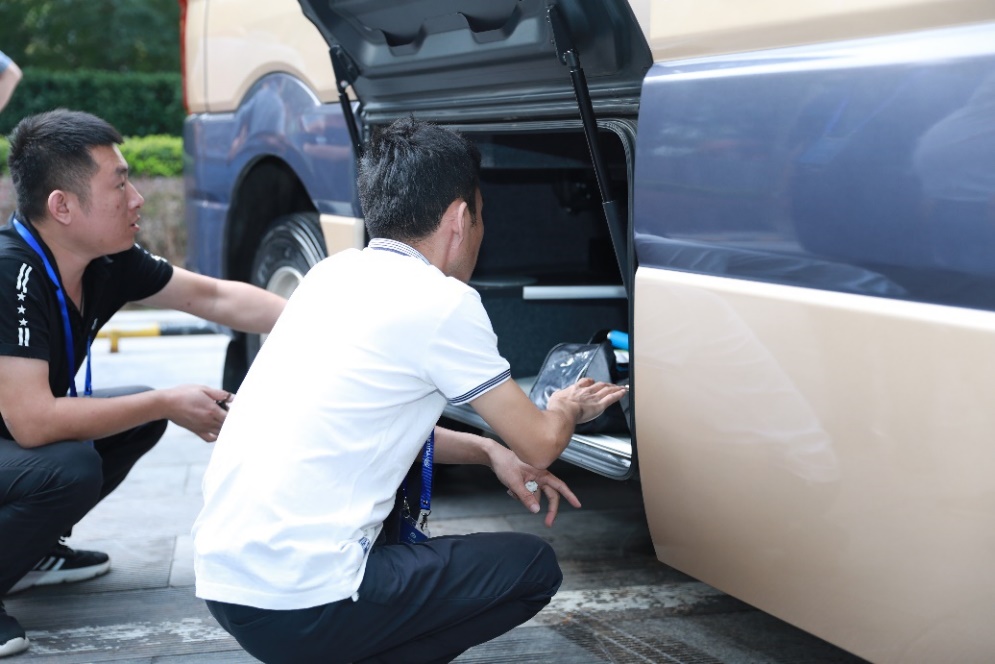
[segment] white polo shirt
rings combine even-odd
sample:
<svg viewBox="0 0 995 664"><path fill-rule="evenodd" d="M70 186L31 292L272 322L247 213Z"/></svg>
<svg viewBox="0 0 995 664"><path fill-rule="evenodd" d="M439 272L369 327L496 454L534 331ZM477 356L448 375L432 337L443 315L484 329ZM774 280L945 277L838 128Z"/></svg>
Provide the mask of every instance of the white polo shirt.
<svg viewBox="0 0 995 664"><path fill-rule="evenodd" d="M395 492L448 402L466 403L510 378L509 364L497 353L497 340L477 292L457 279L446 277L410 246L387 240L373 240L366 249L344 251L318 263L300 284L251 367L227 416L203 481L204 506L193 527L197 597L275 610L313 607L352 596L361 584L369 550L393 504Z"/></svg>

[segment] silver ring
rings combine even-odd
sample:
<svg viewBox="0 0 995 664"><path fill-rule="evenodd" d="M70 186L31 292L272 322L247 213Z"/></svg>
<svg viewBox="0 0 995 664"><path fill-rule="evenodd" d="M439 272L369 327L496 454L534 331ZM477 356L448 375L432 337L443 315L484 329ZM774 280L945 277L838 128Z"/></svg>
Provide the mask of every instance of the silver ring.
<svg viewBox="0 0 995 664"><path fill-rule="evenodd" d="M538 489L538 483L534 481L529 481L525 483L525 487L529 492L534 494Z"/></svg>

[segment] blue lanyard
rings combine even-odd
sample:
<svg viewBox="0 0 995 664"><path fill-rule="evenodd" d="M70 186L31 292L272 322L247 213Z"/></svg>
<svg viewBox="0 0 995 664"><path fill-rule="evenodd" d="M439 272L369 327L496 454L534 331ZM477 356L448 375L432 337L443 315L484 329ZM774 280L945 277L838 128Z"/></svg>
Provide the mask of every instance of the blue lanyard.
<svg viewBox="0 0 995 664"><path fill-rule="evenodd" d="M421 510L430 511L432 480L432 471L434 452L434 427L425 444L422 465L422 485L420 503Z"/></svg>
<svg viewBox="0 0 995 664"><path fill-rule="evenodd" d="M422 483L420 501L419 505L420 509L426 512L430 512L432 480L432 472L434 453L434 427L424 445L424 450L422 462ZM402 486L402 492L406 503L407 493L407 481Z"/></svg>
<svg viewBox="0 0 995 664"><path fill-rule="evenodd" d="M16 230L42 260L49 278L55 284L63 322L65 343L70 375L70 395L75 398L77 394L74 375L76 371L75 356L73 345L73 338L68 309L63 287L53 267L44 252L42 248L34 237L19 220L14 219L13 224ZM84 395L92 396L90 341L87 341L87 365L86 369Z"/></svg>

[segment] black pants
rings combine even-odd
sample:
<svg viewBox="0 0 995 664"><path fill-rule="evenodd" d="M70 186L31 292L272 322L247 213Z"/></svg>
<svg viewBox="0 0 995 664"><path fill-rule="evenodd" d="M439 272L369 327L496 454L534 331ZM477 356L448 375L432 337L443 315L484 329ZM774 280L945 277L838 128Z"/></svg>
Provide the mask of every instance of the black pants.
<svg viewBox="0 0 995 664"><path fill-rule="evenodd" d="M0 598L48 552L61 536L66 535L77 522L122 482L138 459L153 447L165 432L168 421L159 420L95 441L93 447L77 441L59 442L26 450L10 439L0 438ZM94 397L120 396L150 389L143 386L94 391Z"/></svg>
<svg viewBox="0 0 995 664"><path fill-rule="evenodd" d="M492 639L529 620L547 604L558 589L563 577L551 547L536 536L517 533L483 533L433 538L422 544L377 544L371 550L357 601L349 599L301 610L266 610L208 600L208 609L247 652L267 664L355 662L413 664L449 662L469 648Z"/></svg>

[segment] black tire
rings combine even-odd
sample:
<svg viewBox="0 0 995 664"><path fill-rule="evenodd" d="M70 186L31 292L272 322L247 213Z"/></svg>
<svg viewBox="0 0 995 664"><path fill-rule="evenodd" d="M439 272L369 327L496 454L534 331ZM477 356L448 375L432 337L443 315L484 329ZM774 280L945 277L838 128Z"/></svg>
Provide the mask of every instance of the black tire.
<svg viewBox="0 0 995 664"><path fill-rule="evenodd" d="M318 219L318 214L314 212L300 212L276 218L262 239L253 261L251 273L251 283L286 297L290 295L310 268L327 256L327 251ZM266 336L249 334L246 345L247 365L251 364Z"/></svg>

